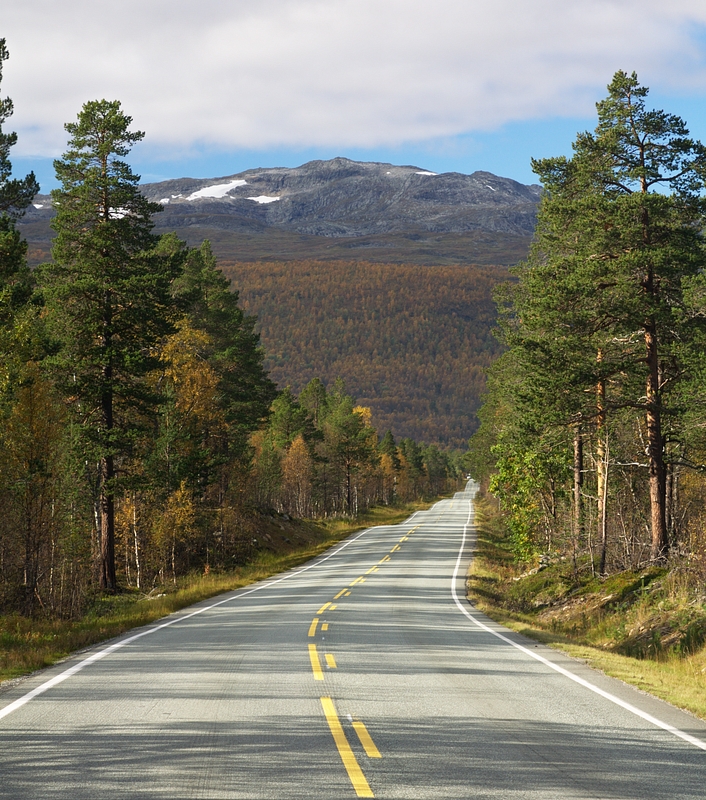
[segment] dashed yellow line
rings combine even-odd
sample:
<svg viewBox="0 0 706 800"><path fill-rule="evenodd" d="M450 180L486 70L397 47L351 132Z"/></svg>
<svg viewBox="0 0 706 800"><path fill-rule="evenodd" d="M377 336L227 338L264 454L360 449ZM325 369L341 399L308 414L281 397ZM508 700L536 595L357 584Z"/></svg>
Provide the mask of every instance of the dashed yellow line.
<svg viewBox="0 0 706 800"><path fill-rule="evenodd" d="M331 697L320 697L321 704L338 751L349 778L358 797L375 797L358 763L346 737Z"/></svg>
<svg viewBox="0 0 706 800"><path fill-rule="evenodd" d="M312 621L312 622L309 629L308 634L309 637L314 637L316 634L316 629L319 621L319 617L315 617Z"/></svg>
<svg viewBox="0 0 706 800"><path fill-rule="evenodd" d="M316 612L318 617L319 616L325 612L325 610L331 606L331 602L327 602Z"/></svg>
<svg viewBox="0 0 706 800"><path fill-rule="evenodd" d="M382 564L391 560L391 559L390 555L386 555L377 563Z"/></svg>
<svg viewBox="0 0 706 800"><path fill-rule="evenodd" d="M355 586L356 584L365 582L366 579L362 576L360 576L353 581L348 585L351 587Z"/></svg>
<svg viewBox="0 0 706 800"><path fill-rule="evenodd" d="M400 546L401 545L397 544L390 550L390 553L400 550Z"/></svg>
<svg viewBox="0 0 706 800"><path fill-rule="evenodd" d="M334 654L326 653L325 658L327 665L330 669L336 669L337 667L335 659L333 655Z"/></svg>
<svg viewBox="0 0 706 800"><path fill-rule="evenodd" d="M334 611L337 607L337 605L336 604L332 604L329 609L330 611Z"/></svg>
<svg viewBox="0 0 706 800"><path fill-rule="evenodd" d="M325 632L326 631L328 630L329 626L329 624L327 623L323 623L321 627L321 630Z"/></svg>
<svg viewBox="0 0 706 800"><path fill-rule="evenodd" d="M371 573L379 571L379 567L377 566L373 566L365 573L366 575Z"/></svg>
<svg viewBox="0 0 706 800"><path fill-rule="evenodd" d="M337 600L343 595L344 595L347 590L344 587L339 593L335 595L333 599L336 600Z"/></svg>
<svg viewBox="0 0 706 800"><path fill-rule="evenodd" d="M315 680L324 680L324 677L316 646L315 644L309 644L308 646L310 659L313 673Z"/></svg>
<svg viewBox="0 0 706 800"><path fill-rule="evenodd" d="M378 749L374 743L365 725L361 721L355 720L352 724L365 751L367 756L371 758L380 758L382 757Z"/></svg>

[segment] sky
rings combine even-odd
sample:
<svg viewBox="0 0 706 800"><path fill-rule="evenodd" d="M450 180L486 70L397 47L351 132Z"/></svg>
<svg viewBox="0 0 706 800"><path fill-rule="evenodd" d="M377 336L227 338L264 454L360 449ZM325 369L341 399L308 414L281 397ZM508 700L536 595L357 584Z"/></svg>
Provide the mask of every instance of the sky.
<svg viewBox="0 0 706 800"><path fill-rule="evenodd" d="M15 111L3 128L19 134L11 155L16 176L34 169L45 192L56 186L51 162L66 148L65 122L74 121L84 101L116 98L146 136L128 158L145 183L179 177L224 177L253 167L296 166L311 159L338 157L412 165L436 172L485 170L526 183L535 182L529 159L570 153L575 133L595 127L595 108L616 70L636 71L641 82L651 89L648 103L684 117L694 137L706 142L706 4L701 0L365 0L33 0L0 0L0 37L5 37L11 58L4 64L0 95L12 97Z"/></svg>

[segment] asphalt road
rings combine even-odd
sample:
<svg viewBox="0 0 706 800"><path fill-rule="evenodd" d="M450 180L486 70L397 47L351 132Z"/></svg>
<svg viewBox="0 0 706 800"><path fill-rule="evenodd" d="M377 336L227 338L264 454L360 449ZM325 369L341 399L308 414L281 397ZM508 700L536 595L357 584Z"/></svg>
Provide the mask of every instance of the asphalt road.
<svg viewBox="0 0 706 800"><path fill-rule="evenodd" d="M54 798L356 798L636 798L706 798L706 724L493 623L464 601L463 582L473 542L472 487L401 524L371 529L355 535L310 564L262 584L205 602L34 676L0 694L0 797L16 800Z"/></svg>

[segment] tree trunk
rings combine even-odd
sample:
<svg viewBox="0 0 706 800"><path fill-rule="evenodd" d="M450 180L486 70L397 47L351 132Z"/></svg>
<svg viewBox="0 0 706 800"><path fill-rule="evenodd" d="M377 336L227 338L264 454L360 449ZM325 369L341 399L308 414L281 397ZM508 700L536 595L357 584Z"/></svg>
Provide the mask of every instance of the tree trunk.
<svg viewBox="0 0 706 800"><path fill-rule="evenodd" d="M135 558L136 570L136 586L139 590L141 587L141 569L138 534L137 519L137 504L136 495L133 495L133 537Z"/></svg>
<svg viewBox="0 0 706 800"><path fill-rule="evenodd" d="M117 585L115 562L114 496L113 481L115 475L114 468L114 460L111 454L102 458L100 462L100 476L101 480L100 491L101 554L100 588L110 591L116 591Z"/></svg>
<svg viewBox="0 0 706 800"><path fill-rule="evenodd" d="M105 298L102 345L105 356L105 361L102 371L103 387L101 399L101 412L104 441L103 447L109 452L100 459L99 473L100 477L101 557L100 588L113 592L117 589L115 561L115 533L114 480L115 476L114 459L111 451L113 444L111 435L113 430L113 376L112 361L110 352L112 344L112 330L111 295L108 290Z"/></svg>
<svg viewBox="0 0 706 800"><path fill-rule="evenodd" d="M606 414L605 405L606 393L605 380L600 380L596 387L596 434L597 440L596 449L597 487L597 525L601 546L599 568L599 575L605 575L607 555L607 477L606 440ZM600 363L604 356L599 349L596 360Z"/></svg>
<svg viewBox="0 0 706 800"><path fill-rule="evenodd" d="M574 428L574 459L573 464L574 468L573 491L573 535L574 541L573 554L574 570L577 571L577 555L583 534L583 503L582 499L583 477L583 441L580 424L576 424Z"/></svg>
<svg viewBox="0 0 706 800"><path fill-rule="evenodd" d="M666 473L664 459L664 444L661 427L661 420L657 339L653 323L645 331L646 359L648 370L646 389L647 409L646 416L649 468L649 480L651 515L651 560L656 561L664 560L667 556L669 547L666 522Z"/></svg>
<svg viewBox="0 0 706 800"><path fill-rule="evenodd" d="M351 467L350 462L346 461L346 492L347 508L347 512L350 517L351 514L352 499L351 492Z"/></svg>

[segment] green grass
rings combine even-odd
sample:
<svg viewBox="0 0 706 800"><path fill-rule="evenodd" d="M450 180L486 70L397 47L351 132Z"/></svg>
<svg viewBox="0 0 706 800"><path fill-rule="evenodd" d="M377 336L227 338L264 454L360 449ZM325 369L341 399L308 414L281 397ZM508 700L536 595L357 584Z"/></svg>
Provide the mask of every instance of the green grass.
<svg viewBox="0 0 706 800"><path fill-rule="evenodd" d="M313 543L279 552L262 551L248 564L230 572L188 575L178 580L176 585L165 585L147 595L132 588L115 595L100 596L83 618L75 620L58 620L23 617L19 615L0 615L0 681L16 678L55 663L75 652L138 627L155 621L169 614L205 599L249 585L305 563L354 532L376 525L393 525L403 521L415 511L429 507L434 501L418 502L395 508L385 507L375 508L355 519L334 519L313 523L304 523L316 533Z"/></svg>
<svg viewBox="0 0 706 800"><path fill-rule="evenodd" d="M587 662L591 666L706 719L706 609L702 597L678 572L652 567L639 572L621 572L602 579L592 575L587 564L579 565L578 575L569 560L558 561L532 574L514 563L501 516L486 500L478 503L478 526L477 549L468 577L468 598L488 616L512 629Z"/></svg>

